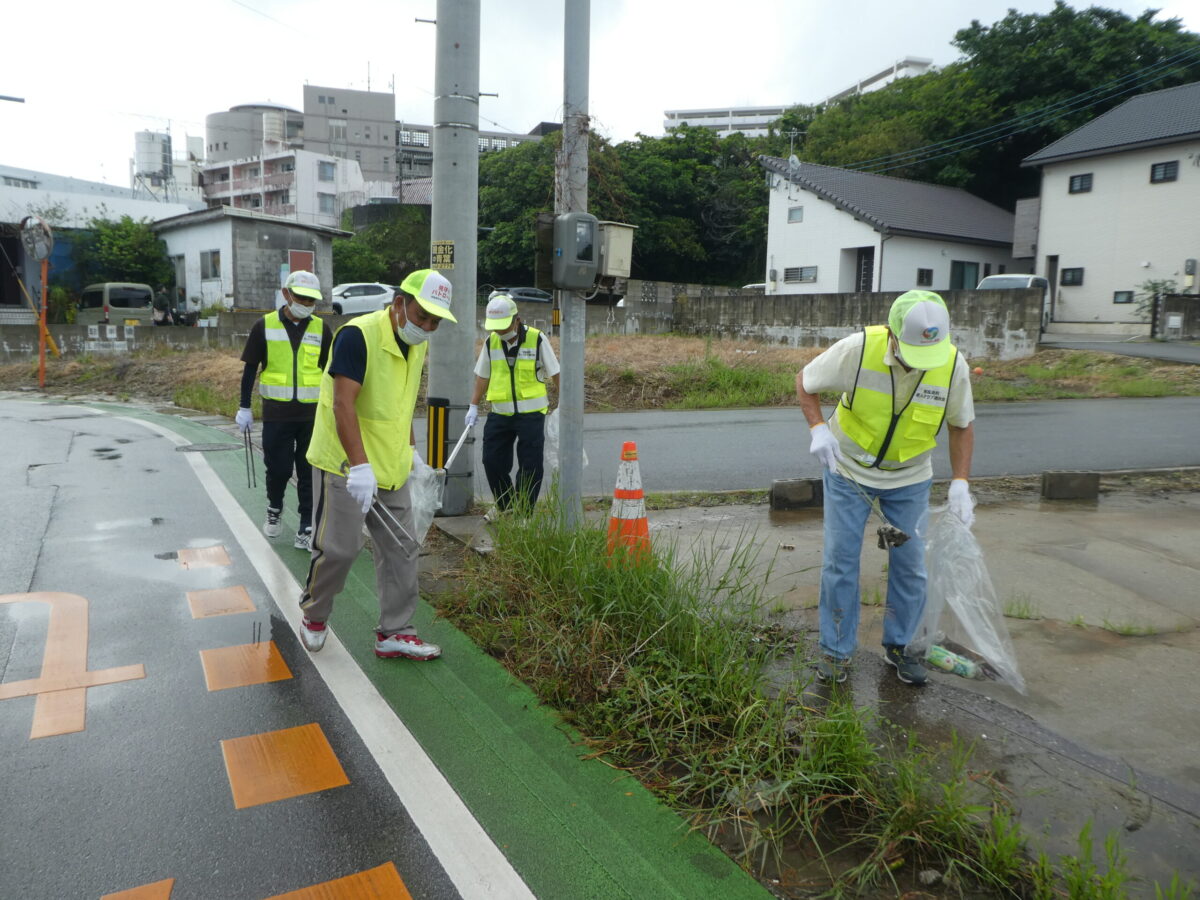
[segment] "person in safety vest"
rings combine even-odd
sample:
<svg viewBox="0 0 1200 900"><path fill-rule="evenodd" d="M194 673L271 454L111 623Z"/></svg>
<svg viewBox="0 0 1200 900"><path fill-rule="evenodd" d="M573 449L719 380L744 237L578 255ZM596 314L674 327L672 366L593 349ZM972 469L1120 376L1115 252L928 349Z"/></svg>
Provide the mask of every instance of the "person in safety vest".
<svg viewBox="0 0 1200 900"><path fill-rule="evenodd" d="M495 510L501 512L515 508L528 512L537 501L543 478L544 431L546 415L550 409L546 381L552 377L557 388L560 375L559 363L549 342L541 332L522 323L516 304L509 295L499 294L487 304L484 327L490 334L479 354L475 367L475 383L465 421L468 430L474 426L485 390L491 408L484 429L482 460L489 486L495 500ZM517 468L515 486L511 476L514 442L516 446Z"/></svg>
<svg viewBox="0 0 1200 900"><path fill-rule="evenodd" d="M304 614L299 636L310 653L322 649L334 601L362 547L364 522L372 540L380 611L374 651L381 658L433 659L441 655L440 647L420 640L411 621L417 605L419 544L415 540L408 479L414 466L423 464L416 452L412 423L430 334L445 320L457 322L450 310L451 283L437 271L423 268L406 276L389 307L351 319L335 333L331 358L321 382L316 422L307 458L312 465L316 507L310 567L300 604Z"/></svg>
<svg viewBox="0 0 1200 900"><path fill-rule="evenodd" d="M837 342L805 366L796 379L797 399L811 430L811 452L824 466L824 545L819 606L821 657L815 666L819 680L845 682L850 657L856 649L860 601L859 566L865 527L874 501L885 519L908 536L908 540L889 544L888 581L883 636L885 656L902 682L920 686L927 678L920 660L906 652L924 611L926 584L924 545L916 529L928 508L932 474L931 457L942 422L946 422L952 475L949 491L949 509L969 526L975 518L968 483L974 441L974 406L967 362L950 341L948 313L943 299L934 292L917 290L902 293L892 304L887 326L870 326ZM841 393L835 412L826 423L818 396L823 392Z"/></svg>
<svg viewBox="0 0 1200 900"><path fill-rule="evenodd" d="M331 331L312 311L322 296L318 278L307 270L290 273L283 291L287 301L282 308L259 319L251 327L241 356L244 366L240 394L240 407L234 420L244 434L252 427L251 392L260 367L259 390L262 401L262 444L266 476L267 507L263 530L270 539L278 536L282 529L281 519L286 486L294 471L296 475L299 527L293 544L297 549L310 550L312 511L312 475L306 456L313 431L322 372L328 358L332 337Z"/></svg>

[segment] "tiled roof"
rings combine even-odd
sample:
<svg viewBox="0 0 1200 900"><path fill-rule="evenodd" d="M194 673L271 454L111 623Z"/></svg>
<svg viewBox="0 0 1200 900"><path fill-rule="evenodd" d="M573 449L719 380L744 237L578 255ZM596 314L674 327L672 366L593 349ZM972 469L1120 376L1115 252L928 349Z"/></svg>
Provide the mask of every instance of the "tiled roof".
<svg viewBox="0 0 1200 900"><path fill-rule="evenodd" d="M1200 138L1200 81L1140 95L1130 99L1026 158L1021 165L1030 166L1058 160L1083 157L1191 139Z"/></svg>
<svg viewBox="0 0 1200 900"><path fill-rule="evenodd" d="M762 155L760 162L768 170L779 174L841 208L865 220L881 232L994 244L1012 244L1014 218L1012 214L959 188L935 185L804 162L793 165L782 159Z"/></svg>

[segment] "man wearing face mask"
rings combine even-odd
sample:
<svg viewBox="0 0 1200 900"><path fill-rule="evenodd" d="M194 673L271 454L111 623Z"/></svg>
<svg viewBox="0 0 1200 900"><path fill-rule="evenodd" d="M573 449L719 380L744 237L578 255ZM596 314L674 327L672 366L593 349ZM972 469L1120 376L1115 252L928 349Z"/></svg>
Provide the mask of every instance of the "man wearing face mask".
<svg viewBox="0 0 1200 900"><path fill-rule="evenodd" d="M478 357L475 368L475 382L465 424L468 429L475 425L484 391L492 407L484 428L482 461L497 511L503 512L514 507L527 511L537 502L543 477L544 432L546 415L549 408L546 380L553 377L556 387L559 381L559 365L552 348L541 332L522 323L516 304L508 295L500 294L490 300L486 310L484 327L490 334ZM515 487L510 473L516 443L517 470Z"/></svg>
<svg viewBox="0 0 1200 900"><path fill-rule="evenodd" d="M269 538L277 537L282 529L281 518L286 487L292 473L296 472L299 528L293 545L298 549L310 550L312 502L311 469L306 457L313 430L322 372L330 350L332 332L312 312L322 295L317 277L308 271L291 272L282 291L285 304L252 324L241 358L245 364L241 383L240 404L235 420L243 434L249 431L253 423L251 395L255 377L260 367L259 392L262 399L262 443L266 475L267 508L263 531Z"/></svg>
<svg viewBox="0 0 1200 900"><path fill-rule="evenodd" d="M892 304L886 326L871 326L832 345L796 375L797 398L811 431L811 452L824 466L824 545L819 607L821 657L815 667L821 681L845 682L849 660L856 647L860 604L859 567L865 526L875 500L888 522L908 535L908 541L889 547L888 582L883 637L885 656L902 682L920 686L927 678L920 661L905 651L919 623L925 603L924 543L916 531L927 510L932 476L931 457L943 420L947 426L952 478L948 498L950 512L970 526L975 518L968 483L973 448L973 398L966 361L949 340L949 316L943 299L933 292L916 290L901 294ZM834 412L826 423L818 396L824 392L842 394Z"/></svg>
<svg viewBox="0 0 1200 900"><path fill-rule="evenodd" d="M389 307L351 319L335 335L330 363L322 378L314 434L309 450L316 504L310 568L300 605L305 615L299 632L305 648L314 653L323 647L335 596L342 590L351 567L363 545L364 522L372 540L380 613L374 642L377 657L428 660L440 656L440 647L420 640L411 621L417 605L419 545L415 541L408 478L414 466L423 464L416 452L412 423L429 336L443 320L457 322L450 311L451 285L445 277L430 268L406 276Z"/></svg>

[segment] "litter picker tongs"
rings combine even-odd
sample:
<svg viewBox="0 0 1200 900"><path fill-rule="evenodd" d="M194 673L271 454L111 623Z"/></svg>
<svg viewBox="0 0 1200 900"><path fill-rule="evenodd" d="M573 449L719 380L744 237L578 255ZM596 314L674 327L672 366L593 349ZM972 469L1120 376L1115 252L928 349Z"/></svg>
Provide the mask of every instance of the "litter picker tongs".
<svg viewBox="0 0 1200 900"><path fill-rule="evenodd" d="M877 529L878 549L888 549L901 546L910 539L909 535L889 522L883 514L877 498L870 498L854 478L849 476L842 476L846 478L883 524Z"/></svg>

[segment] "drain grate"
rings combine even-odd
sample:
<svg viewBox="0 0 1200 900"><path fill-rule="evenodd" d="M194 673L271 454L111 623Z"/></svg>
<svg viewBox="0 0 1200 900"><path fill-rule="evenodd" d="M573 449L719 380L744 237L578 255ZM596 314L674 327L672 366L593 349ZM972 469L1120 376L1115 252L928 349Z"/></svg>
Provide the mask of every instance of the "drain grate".
<svg viewBox="0 0 1200 900"><path fill-rule="evenodd" d="M219 451L240 450L244 449L243 444L231 443L195 443L187 445L179 446L175 448L177 452L204 452Z"/></svg>

